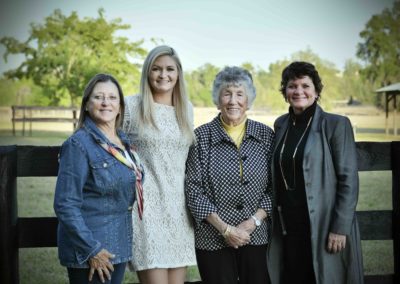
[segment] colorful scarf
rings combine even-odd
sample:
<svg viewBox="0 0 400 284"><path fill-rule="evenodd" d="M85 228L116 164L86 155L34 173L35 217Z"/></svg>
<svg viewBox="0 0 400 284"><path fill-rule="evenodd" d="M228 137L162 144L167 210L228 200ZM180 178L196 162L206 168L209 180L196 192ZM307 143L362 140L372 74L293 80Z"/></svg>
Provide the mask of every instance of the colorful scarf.
<svg viewBox="0 0 400 284"><path fill-rule="evenodd" d="M116 159L128 167L134 170L136 177L136 182L135 187L138 210L140 220L142 220L144 206L143 208L144 203L143 199L143 195L142 176L143 170L141 167L140 159L137 153L132 149L130 149L130 153L132 154L133 158L133 163L124 157L117 149L110 145L105 143L99 144L108 152L113 155Z"/></svg>

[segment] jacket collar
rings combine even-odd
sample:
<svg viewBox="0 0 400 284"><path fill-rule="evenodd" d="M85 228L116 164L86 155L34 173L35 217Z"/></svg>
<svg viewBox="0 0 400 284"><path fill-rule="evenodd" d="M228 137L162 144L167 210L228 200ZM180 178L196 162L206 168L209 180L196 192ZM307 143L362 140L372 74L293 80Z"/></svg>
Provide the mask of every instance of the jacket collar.
<svg viewBox="0 0 400 284"><path fill-rule="evenodd" d="M223 141L232 142L232 140L226 132L221 122L220 115L222 114L218 114L210 123L211 135L211 144L214 144L219 143ZM246 126L246 131L243 140L245 140L251 137L252 137L258 140L262 140L262 135L260 130L256 122L250 119L247 119Z"/></svg>
<svg viewBox="0 0 400 284"><path fill-rule="evenodd" d="M306 109L300 114L295 114L293 108L291 107L289 107L289 112L291 120L295 122L307 124L307 122L311 116L314 116L317 104L317 101L314 101L314 103Z"/></svg>
<svg viewBox="0 0 400 284"><path fill-rule="evenodd" d="M92 136L95 141L100 144L101 143L112 144L96 125L93 120L89 117L86 117L84 123L83 122L83 127L87 133ZM125 134L119 129L117 129L117 133L121 140L124 145L129 148L130 142L129 144L129 140Z"/></svg>
<svg viewBox="0 0 400 284"><path fill-rule="evenodd" d="M275 143L275 148L279 145L286 131L289 121L290 117L290 113L286 113L278 119L276 124L275 125L275 132L276 136ZM318 129L318 127L321 116L324 111L323 110L318 103L317 103L315 107L315 111L312 123L311 124L311 130L315 133Z"/></svg>

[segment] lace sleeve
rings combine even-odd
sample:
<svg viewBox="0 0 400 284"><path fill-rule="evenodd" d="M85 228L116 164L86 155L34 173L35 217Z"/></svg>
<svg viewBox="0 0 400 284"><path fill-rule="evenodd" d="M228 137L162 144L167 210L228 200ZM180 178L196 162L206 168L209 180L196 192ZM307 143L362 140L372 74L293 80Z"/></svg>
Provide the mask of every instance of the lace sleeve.
<svg viewBox="0 0 400 284"><path fill-rule="evenodd" d="M130 105L130 101L129 97L126 97L124 98L125 102L124 119L122 125L122 129L125 133L129 133L131 128L131 116Z"/></svg>
<svg viewBox="0 0 400 284"><path fill-rule="evenodd" d="M192 128L193 129L195 128L194 121L194 112L192 103L189 102L189 107L188 111L189 117L188 116L190 124L190 125Z"/></svg>

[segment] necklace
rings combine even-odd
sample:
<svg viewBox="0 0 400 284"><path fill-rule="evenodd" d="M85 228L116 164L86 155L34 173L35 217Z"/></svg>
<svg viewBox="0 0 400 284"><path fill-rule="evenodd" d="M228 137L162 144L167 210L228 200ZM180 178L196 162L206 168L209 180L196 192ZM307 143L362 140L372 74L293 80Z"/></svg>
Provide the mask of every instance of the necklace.
<svg viewBox="0 0 400 284"><path fill-rule="evenodd" d="M282 176L285 186L286 190L294 190L294 187L296 183L295 176L296 178L295 165L295 157L297 153L298 148L306 133L310 125L313 116L311 116L308 121L307 124L306 128L302 134L294 150L293 157L292 155L293 171L293 188L289 187L286 179L284 173L282 165L282 158L289 130L289 126L286 131L279 158L279 163Z"/></svg>

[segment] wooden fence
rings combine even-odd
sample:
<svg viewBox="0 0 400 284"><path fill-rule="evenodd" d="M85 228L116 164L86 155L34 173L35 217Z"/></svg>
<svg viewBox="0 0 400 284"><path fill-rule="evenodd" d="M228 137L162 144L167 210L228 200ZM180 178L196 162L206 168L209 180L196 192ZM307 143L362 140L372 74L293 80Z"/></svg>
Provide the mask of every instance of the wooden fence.
<svg viewBox="0 0 400 284"><path fill-rule="evenodd" d="M35 106L12 106L12 122L13 134L15 137L16 122L22 122L22 135L25 136L25 124L29 122L29 131L30 137L32 134L32 122L53 122L72 123L74 129L75 129L78 121L77 114L78 108L74 107L69 107ZM33 112L38 112L37 111L50 113L51 110L57 113L55 116L43 115L39 116L35 116ZM59 112L70 112L72 115L72 117L60 117Z"/></svg>
<svg viewBox="0 0 400 284"><path fill-rule="evenodd" d="M13 283L19 283L19 271L18 252L19 248L56 247L56 235L57 219L53 217L49 218L18 218L16 177L33 177L56 176L58 171L57 157L60 147L36 146L1 146L0 152L0 283L4 284ZM386 275L365 275L366 284L373 284L400 283L400 142L357 142L359 171L392 171L392 196L393 210L367 211L357 211L362 240L393 240L394 266L394 274Z"/></svg>

